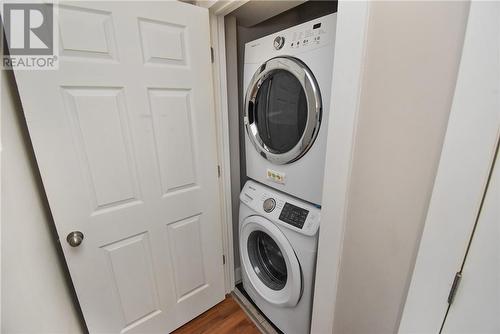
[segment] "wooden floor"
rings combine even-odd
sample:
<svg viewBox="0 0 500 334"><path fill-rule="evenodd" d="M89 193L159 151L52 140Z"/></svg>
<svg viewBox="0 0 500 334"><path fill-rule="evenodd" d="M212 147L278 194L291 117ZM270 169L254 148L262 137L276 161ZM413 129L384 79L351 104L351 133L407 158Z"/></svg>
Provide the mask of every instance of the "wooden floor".
<svg viewBox="0 0 500 334"><path fill-rule="evenodd" d="M175 334L258 334L260 332L254 324L231 296L227 296L226 299L209 310L173 332Z"/></svg>

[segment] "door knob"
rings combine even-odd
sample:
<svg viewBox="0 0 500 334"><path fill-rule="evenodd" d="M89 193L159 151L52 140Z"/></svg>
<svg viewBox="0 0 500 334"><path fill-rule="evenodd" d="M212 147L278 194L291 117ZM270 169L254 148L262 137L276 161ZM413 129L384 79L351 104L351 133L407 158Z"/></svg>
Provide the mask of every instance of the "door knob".
<svg viewBox="0 0 500 334"><path fill-rule="evenodd" d="M66 239L68 243L71 247L78 247L82 242L84 238L84 236L82 232L78 231L73 231L68 234Z"/></svg>

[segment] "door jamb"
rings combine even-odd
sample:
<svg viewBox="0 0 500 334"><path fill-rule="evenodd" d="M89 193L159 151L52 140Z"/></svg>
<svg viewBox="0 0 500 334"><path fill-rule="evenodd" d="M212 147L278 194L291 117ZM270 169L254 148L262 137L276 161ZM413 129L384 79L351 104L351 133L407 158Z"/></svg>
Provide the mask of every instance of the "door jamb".
<svg viewBox="0 0 500 334"><path fill-rule="evenodd" d="M224 275L225 279L225 291L227 295L235 288L234 267L233 232L232 219L231 190L230 165L229 140L229 130L227 92L226 71L225 46L224 16L217 16L210 12L209 17L211 42L213 58L213 62L212 66L216 125L218 148L219 174L220 180L219 184L220 194L222 237Z"/></svg>
<svg viewBox="0 0 500 334"><path fill-rule="evenodd" d="M220 198L222 245L222 253L225 260L223 260L226 295L235 289L235 279L234 256L231 187L230 160L230 147L227 86L226 66L225 23L224 17L250 0L229 1L217 0L211 1L200 1L195 4L209 9L209 18L211 45L213 49L212 80L213 80L215 109L218 155L220 178Z"/></svg>
<svg viewBox="0 0 500 334"><path fill-rule="evenodd" d="M364 69L366 61L365 55L371 6L369 1L339 1L338 6L335 47L330 109L335 111L329 119L324 181L322 209L316 269L316 276L312 315L311 333L333 333L334 325L334 317L345 228L349 203L351 173L363 80Z"/></svg>

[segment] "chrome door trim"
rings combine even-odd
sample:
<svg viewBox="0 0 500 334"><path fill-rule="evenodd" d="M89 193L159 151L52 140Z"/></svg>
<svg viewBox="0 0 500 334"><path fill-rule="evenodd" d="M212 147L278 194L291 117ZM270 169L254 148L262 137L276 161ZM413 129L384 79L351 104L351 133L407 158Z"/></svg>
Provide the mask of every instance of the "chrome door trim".
<svg viewBox="0 0 500 334"><path fill-rule="evenodd" d="M295 161L299 159L309 150L317 136L320 127L322 115L322 105L321 96L318 85L312 73L309 69L303 62L296 58L285 56L270 59L261 65L254 74L250 82L246 93L245 102L245 111L244 122L246 130L251 142L260 155L271 162L277 164L287 164ZM307 116L307 120L304 132L298 142L293 148L286 152L280 153L267 146L260 137L257 126L255 122L250 123L250 112L254 113L254 108L256 96L261 85L271 74L278 70L285 70L295 76L300 83L305 93L308 111Z"/></svg>

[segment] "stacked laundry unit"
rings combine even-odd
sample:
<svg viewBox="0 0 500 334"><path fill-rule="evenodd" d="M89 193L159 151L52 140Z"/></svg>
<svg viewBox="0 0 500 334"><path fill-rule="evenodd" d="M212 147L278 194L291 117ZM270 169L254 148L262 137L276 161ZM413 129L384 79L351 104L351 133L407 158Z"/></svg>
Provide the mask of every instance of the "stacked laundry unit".
<svg viewBox="0 0 500 334"><path fill-rule="evenodd" d="M304 334L310 331L311 312L322 192L327 136L327 123L329 116L335 36L336 17L334 13L245 44L244 68L245 150L247 175L250 179L241 191L239 234L243 287L256 305L279 329L288 334Z"/></svg>

